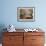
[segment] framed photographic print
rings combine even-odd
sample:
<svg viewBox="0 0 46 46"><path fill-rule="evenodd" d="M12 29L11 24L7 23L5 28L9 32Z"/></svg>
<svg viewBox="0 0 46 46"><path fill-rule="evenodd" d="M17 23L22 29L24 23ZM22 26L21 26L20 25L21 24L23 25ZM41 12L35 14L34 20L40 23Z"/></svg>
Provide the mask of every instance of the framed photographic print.
<svg viewBox="0 0 46 46"><path fill-rule="evenodd" d="M23 22L28 22L35 21L35 7L18 7L17 10L17 20Z"/></svg>

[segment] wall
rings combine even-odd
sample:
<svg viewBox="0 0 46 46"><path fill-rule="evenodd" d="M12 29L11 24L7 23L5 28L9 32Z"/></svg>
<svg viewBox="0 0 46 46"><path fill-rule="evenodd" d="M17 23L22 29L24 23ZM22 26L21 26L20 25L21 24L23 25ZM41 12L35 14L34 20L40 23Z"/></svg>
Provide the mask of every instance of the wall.
<svg viewBox="0 0 46 46"><path fill-rule="evenodd" d="M40 27L38 26L46 28L46 5L45 7L46 1L44 0L0 0L1 4L0 2L1 6L1 10L0 21L0 26L2 24L6 26L10 24L12 24L17 28L28 28L31 27L29 28L34 27ZM17 19L17 7L35 7L35 22L18 22Z"/></svg>

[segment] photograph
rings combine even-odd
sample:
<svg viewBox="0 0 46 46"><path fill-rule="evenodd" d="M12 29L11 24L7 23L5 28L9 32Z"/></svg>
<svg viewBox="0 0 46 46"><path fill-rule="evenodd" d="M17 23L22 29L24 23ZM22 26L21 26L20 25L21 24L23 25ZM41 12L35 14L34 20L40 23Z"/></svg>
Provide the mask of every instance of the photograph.
<svg viewBox="0 0 46 46"><path fill-rule="evenodd" d="M33 7L18 7L17 10L17 20L20 21L26 21L24 22L28 21L26 22L30 21L34 21L35 19L35 8Z"/></svg>
<svg viewBox="0 0 46 46"><path fill-rule="evenodd" d="M0 0L0 46L46 46L46 6L45 3L46 5L46 0Z"/></svg>

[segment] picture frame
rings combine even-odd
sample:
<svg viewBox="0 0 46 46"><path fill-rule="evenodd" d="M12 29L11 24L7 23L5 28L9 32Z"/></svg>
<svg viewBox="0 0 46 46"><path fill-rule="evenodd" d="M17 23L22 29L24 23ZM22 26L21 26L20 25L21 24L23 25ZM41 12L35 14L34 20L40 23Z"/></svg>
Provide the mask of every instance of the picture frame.
<svg viewBox="0 0 46 46"><path fill-rule="evenodd" d="M22 22L34 22L35 20L35 7L18 7L17 10L17 21Z"/></svg>

